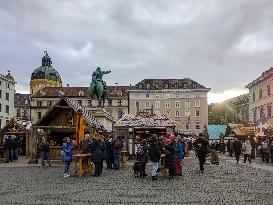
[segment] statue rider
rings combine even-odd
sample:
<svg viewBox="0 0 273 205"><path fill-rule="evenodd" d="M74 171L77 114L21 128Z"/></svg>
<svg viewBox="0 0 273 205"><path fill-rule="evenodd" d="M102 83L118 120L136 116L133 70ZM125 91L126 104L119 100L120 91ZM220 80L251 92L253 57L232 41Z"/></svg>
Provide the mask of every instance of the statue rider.
<svg viewBox="0 0 273 205"><path fill-rule="evenodd" d="M110 70L108 71L102 71L100 67L96 67L98 68L93 72L92 77L92 81L90 85L91 90L92 94L94 94L96 90L96 89L99 85L98 81L99 83L100 81L103 87L103 91L102 95L104 95L106 91L107 87L106 83L102 78L104 74L107 74L111 72ZM99 98L104 96L97 96Z"/></svg>

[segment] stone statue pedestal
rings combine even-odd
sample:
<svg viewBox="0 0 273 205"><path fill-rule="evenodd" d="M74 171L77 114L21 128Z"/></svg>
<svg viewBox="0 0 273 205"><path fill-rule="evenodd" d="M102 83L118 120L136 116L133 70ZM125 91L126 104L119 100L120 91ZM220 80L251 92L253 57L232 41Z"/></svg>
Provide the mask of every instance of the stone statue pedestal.
<svg viewBox="0 0 273 205"><path fill-rule="evenodd" d="M107 131L108 132L114 131L113 130L113 125L115 124L115 120L114 119L110 114L110 113L105 110L105 109L101 107L98 107L94 108L88 108L88 110L96 120L102 124Z"/></svg>

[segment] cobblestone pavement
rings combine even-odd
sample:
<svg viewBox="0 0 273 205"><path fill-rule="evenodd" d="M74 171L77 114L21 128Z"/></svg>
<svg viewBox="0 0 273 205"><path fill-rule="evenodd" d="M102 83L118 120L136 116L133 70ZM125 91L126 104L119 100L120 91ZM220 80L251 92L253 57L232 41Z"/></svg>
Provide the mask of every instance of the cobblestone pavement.
<svg viewBox="0 0 273 205"><path fill-rule="evenodd" d="M174 181L164 177L159 177L159 181L151 181L150 176L143 179L135 178L132 173L132 166L130 165L120 171L104 169L101 177L97 178L86 176L81 178L77 177L63 178L62 171L62 167L58 165L51 167L32 166L4 167L0 167L0 178L1 182L0 195L0 204L87 204L218 204L236 204L240 205L247 204L273 204L273 172L269 170L265 170L242 164L236 164L229 160L225 161L219 166L210 165L205 167L206 173L202 175L197 173L198 166L193 159L185 160L185 171L183 177L176 177ZM149 165L146 169L150 169Z"/></svg>

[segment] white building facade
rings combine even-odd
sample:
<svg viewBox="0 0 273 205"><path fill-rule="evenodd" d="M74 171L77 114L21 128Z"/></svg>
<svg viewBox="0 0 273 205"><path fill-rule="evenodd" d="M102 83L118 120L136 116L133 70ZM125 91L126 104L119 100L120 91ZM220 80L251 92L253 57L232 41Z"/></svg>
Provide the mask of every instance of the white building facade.
<svg viewBox="0 0 273 205"><path fill-rule="evenodd" d="M9 120L15 116L14 107L14 101L15 87L15 83L14 79L10 74L10 72L9 71L7 75L0 74L0 126L1 128L5 126Z"/></svg>

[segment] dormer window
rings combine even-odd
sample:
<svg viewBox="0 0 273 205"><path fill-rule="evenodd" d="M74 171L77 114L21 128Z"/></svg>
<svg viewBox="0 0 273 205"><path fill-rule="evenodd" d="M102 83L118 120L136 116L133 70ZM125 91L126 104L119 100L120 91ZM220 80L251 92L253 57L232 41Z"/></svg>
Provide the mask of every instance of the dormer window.
<svg viewBox="0 0 273 205"><path fill-rule="evenodd" d="M159 84L157 82L155 85L156 90L157 89L159 89Z"/></svg>
<svg viewBox="0 0 273 205"><path fill-rule="evenodd" d="M149 89L151 89L151 85L150 84L146 84L146 88Z"/></svg>
<svg viewBox="0 0 273 205"><path fill-rule="evenodd" d="M79 91L79 96L83 96L84 94L84 92L83 91Z"/></svg>
<svg viewBox="0 0 273 205"><path fill-rule="evenodd" d="M195 83L193 83L192 86L192 88L197 88L197 84Z"/></svg>
<svg viewBox="0 0 273 205"><path fill-rule="evenodd" d="M164 86L165 89L169 89L169 84L167 83L165 83Z"/></svg>
<svg viewBox="0 0 273 205"><path fill-rule="evenodd" d="M179 88L179 84L177 83L176 82L174 86L176 90L177 89Z"/></svg>
<svg viewBox="0 0 273 205"><path fill-rule="evenodd" d="M143 89L143 84L139 84L138 87L139 89Z"/></svg>
<svg viewBox="0 0 273 205"><path fill-rule="evenodd" d="M123 94L121 90L119 90L118 93L119 96L123 96L121 95Z"/></svg>

